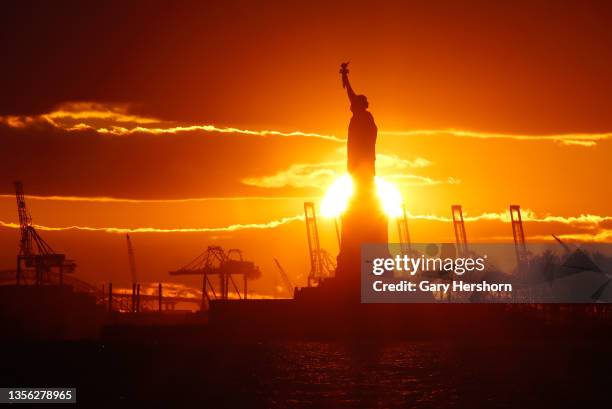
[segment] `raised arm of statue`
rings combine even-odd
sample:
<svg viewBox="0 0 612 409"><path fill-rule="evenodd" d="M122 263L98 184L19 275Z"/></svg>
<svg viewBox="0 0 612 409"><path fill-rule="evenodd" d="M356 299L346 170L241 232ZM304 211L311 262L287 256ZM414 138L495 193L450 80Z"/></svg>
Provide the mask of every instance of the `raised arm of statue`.
<svg viewBox="0 0 612 409"><path fill-rule="evenodd" d="M349 70L348 69L348 62L341 64L340 72L342 75L342 82L343 88L347 88L347 94L351 103L353 102L356 96L356 95L351 86L348 77Z"/></svg>

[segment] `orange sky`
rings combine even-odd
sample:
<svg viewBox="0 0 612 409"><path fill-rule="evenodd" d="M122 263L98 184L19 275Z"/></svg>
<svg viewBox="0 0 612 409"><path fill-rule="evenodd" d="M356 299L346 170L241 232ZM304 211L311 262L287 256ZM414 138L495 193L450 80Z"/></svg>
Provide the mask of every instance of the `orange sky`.
<svg viewBox="0 0 612 409"><path fill-rule="evenodd" d="M571 239L612 241L611 174L612 104L610 7L604 3L568 2L485 3L477 2L432 6L422 2L327 4L300 6L222 2L188 7L130 5L121 11L113 5L51 10L43 6L6 11L12 23L2 28L2 38L10 38L8 65L2 67L0 120L0 269L13 267L18 241L12 180L23 180L29 204L35 223L50 228L77 226L99 229L90 232L77 229L40 232L54 248L77 260L79 277L93 282L130 280L123 230L152 228L132 236L143 281L169 280L166 272L187 263L209 244L240 248L263 268L264 276L251 288L267 294L278 279L271 257L277 257L297 283L304 283L308 268L304 225L300 219L304 199L319 202L325 188L344 170L346 129L350 114L337 71L339 62L351 59L351 80L357 92L366 94L379 129L377 173L397 183L406 201L414 242L452 240L452 227L448 222L451 204L461 203L469 220L466 233L472 241L507 240L512 233L504 218L509 204L519 203L526 211L526 233L531 240L546 239L552 232ZM332 223L320 222L324 248L337 252ZM120 200L86 199L103 197Z"/></svg>

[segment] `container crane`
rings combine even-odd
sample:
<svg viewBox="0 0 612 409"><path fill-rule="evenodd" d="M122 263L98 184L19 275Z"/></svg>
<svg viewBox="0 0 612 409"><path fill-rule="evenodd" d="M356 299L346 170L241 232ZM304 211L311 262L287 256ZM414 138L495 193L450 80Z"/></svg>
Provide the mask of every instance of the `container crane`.
<svg viewBox="0 0 612 409"><path fill-rule="evenodd" d="M283 281L284 285L288 292L290 296L293 296L295 288L284 269L276 258L274 258L274 261L279 271L281 278Z"/></svg>
<svg viewBox="0 0 612 409"><path fill-rule="evenodd" d="M412 253L410 236L408 227L406 207L402 204L402 217L397 217L397 226L400 245L401 253L404 255L411 255Z"/></svg>
<svg viewBox="0 0 612 409"><path fill-rule="evenodd" d="M322 279L331 277L335 274L336 264L330 254L325 250L320 247L317 220L314 202L304 202L305 220L311 269L308 278L308 286L318 285Z"/></svg>
<svg viewBox="0 0 612 409"><path fill-rule="evenodd" d="M135 258L134 252L131 240L129 234L126 234L126 238L128 257L129 264L132 283L135 284L138 282L137 278L137 274Z"/></svg>
<svg viewBox="0 0 612 409"><path fill-rule="evenodd" d="M462 209L462 205L452 205L451 209L452 213L453 223L456 241L457 249L457 254L462 257L465 257L468 253L468 247L465 227Z"/></svg>
<svg viewBox="0 0 612 409"><path fill-rule="evenodd" d="M209 289L214 299L218 299L225 300L229 299L229 286L232 285L239 299L247 299L248 292L247 287L247 278L256 277L260 276L260 269L252 262L243 260L242 254L239 249L231 249L226 252L219 246L209 246L205 252L201 254L181 269L169 272L170 275L203 275L201 308L203 311L210 300ZM243 275L243 291L241 293L233 277L235 275ZM219 295L208 277L215 274L219 277L218 286Z"/></svg>
<svg viewBox="0 0 612 409"><path fill-rule="evenodd" d="M76 263L71 260L67 260L65 255L56 253L51 247L38 233L32 223L32 219L27 207L24 194L23 185L20 181L14 182L16 194L16 198L20 228L20 246L17 258L16 281L19 286L22 280L25 282L25 270L34 268L36 285L52 282L52 276L55 272L59 277L59 284L63 285L64 273L73 273L76 267Z"/></svg>

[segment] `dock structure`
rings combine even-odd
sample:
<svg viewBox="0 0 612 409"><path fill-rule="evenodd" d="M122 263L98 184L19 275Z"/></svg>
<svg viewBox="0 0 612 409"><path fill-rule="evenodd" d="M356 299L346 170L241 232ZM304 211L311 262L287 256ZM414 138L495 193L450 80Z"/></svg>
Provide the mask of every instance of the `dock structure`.
<svg viewBox="0 0 612 409"><path fill-rule="evenodd" d="M455 236L457 248L457 254L462 257L466 256L468 253L468 246L463 214L461 205L452 205L451 207L453 222Z"/></svg>
<svg viewBox="0 0 612 409"><path fill-rule="evenodd" d="M170 271L169 274L174 276L185 275L202 275L202 290L201 311L205 310L212 299L227 300L230 298L230 283L238 299L248 299L248 294L247 279L250 277L256 277L261 274L258 267L252 262L243 260L242 252L238 249L231 249L226 252L219 246L208 246L207 250L186 265L178 270ZM239 289L234 278L235 275L242 276L243 281L242 292ZM217 291L209 277L212 276L218 276L218 281Z"/></svg>

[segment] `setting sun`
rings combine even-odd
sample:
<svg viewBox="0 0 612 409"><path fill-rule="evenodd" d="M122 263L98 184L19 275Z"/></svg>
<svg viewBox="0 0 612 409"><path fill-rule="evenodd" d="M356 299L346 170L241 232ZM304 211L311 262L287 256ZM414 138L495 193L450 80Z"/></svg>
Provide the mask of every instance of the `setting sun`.
<svg viewBox="0 0 612 409"><path fill-rule="evenodd" d="M397 187L392 183L380 177L375 177L377 194L385 213L390 217L398 217L402 215L402 208L403 198Z"/></svg>
<svg viewBox="0 0 612 409"><path fill-rule="evenodd" d="M348 205L349 200L353 193L353 184L350 175L343 175L335 181L332 184L327 190L325 195L321 203L321 213L324 217L329 218L337 217L344 213ZM380 177L376 177L376 182L377 194L384 212L390 217L396 217L401 216L403 199L397 187L392 183L387 181Z"/></svg>

